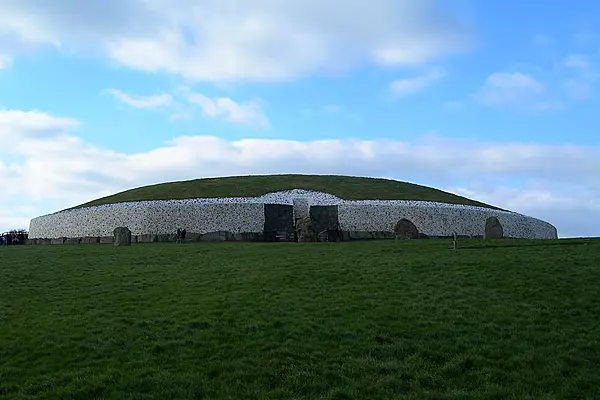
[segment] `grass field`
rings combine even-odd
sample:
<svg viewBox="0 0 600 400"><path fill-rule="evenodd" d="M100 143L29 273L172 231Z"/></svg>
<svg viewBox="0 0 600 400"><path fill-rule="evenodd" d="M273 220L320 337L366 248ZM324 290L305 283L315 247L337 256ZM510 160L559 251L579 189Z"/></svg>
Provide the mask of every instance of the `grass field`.
<svg viewBox="0 0 600 400"><path fill-rule="evenodd" d="M457 252L446 239L405 242L386 241L328 244L254 243L142 244L119 249L109 245L17 246L0 248L0 399L76 398L143 399L147 398L266 399L600 399L600 240L461 242Z"/></svg>
<svg viewBox="0 0 600 400"><path fill-rule="evenodd" d="M429 187L394 180L331 175L256 175L218 178L200 179L176 182L171 182L136 188L88 202L74 208L114 203L137 201L202 198L243 197L253 197L262 195L267 193L295 189L302 189L329 193L347 200L367 200L371 199L392 200L418 200L470 205L492 208L498 208L480 202Z"/></svg>

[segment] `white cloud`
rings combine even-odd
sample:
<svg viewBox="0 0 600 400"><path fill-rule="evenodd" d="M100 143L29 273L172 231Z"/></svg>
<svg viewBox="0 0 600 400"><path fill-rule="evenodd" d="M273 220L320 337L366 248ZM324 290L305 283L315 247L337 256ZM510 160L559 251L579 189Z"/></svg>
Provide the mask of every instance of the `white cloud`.
<svg viewBox="0 0 600 400"><path fill-rule="evenodd" d="M561 235L600 235L600 229L596 223L600 218L599 198L600 194L600 147L538 145L522 143L498 143L445 140L431 136L410 142L391 140L355 140L351 139L306 141L251 139L229 141L210 136L188 136L178 137L151 151L128 154L94 146L75 135L76 121L40 113L0 110L0 141L10 140L11 146L2 150L9 156L0 158L0 200L5 210L10 203L16 207L9 213L0 213L0 231L17 227L14 223L25 221L39 214L48 213L122 190L142 185L174 180L226 175L270 173L326 173L390 177L453 190L499 206L548 220L557 226ZM17 210L16 206L36 208ZM514 185L514 180L521 182L519 188Z"/></svg>
<svg viewBox="0 0 600 400"><path fill-rule="evenodd" d="M522 214L533 215L543 220L553 222L558 229L560 237L581 237L600 236L596 221L600 216L600 197L597 189L589 191L582 188L573 194L566 189L536 187L528 188L517 188L495 187L484 187L473 190L467 190L463 188L450 188L446 189L457 194L472 198L476 198L484 202L494 202L506 209L519 210Z"/></svg>
<svg viewBox="0 0 600 400"><path fill-rule="evenodd" d="M488 76L483 86L478 93L474 95L475 99L485 105L492 106L513 106L526 108L538 111L556 109L561 107L561 103L549 97L547 87L531 75L520 73L497 72Z"/></svg>
<svg viewBox="0 0 600 400"><path fill-rule="evenodd" d="M0 70L6 69L10 67L12 64L12 57L9 56L4 54L0 54Z"/></svg>
<svg viewBox="0 0 600 400"><path fill-rule="evenodd" d="M495 103L503 103L509 101L515 101L521 93L528 96L532 94L535 95L543 94L546 89L544 85L531 76L523 73L512 73L498 72L490 75L486 80L484 90L481 95L483 101Z"/></svg>
<svg viewBox="0 0 600 400"><path fill-rule="evenodd" d="M568 68L579 69L586 69L590 67L590 63L589 59L586 55L580 54L571 54L566 57L563 61L563 65Z"/></svg>
<svg viewBox="0 0 600 400"><path fill-rule="evenodd" d="M370 63L389 66L422 64L447 54L463 51L471 46L472 29L448 9L434 0L376 0L349 5L345 0L291 0L283 2L279 0L179 0L176 6L168 0L107 0L100 3L71 0L52 2L37 0L0 0L0 25L6 33L0 40L15 42L21 46L48 45L80 52L102 53L123 65L140 70L153 72L162 71L200 80L218 81L229 80L281 80L321 72L333 72Z"/></svg>
<svg viewBox="0 0 600 400"><path fill-rule="evenodd" d="M406 96L423 90L436 81L437 81L445 76L445 71L439 68L435 68L422 75L410 78L406 78L393 81L390 85L392 92L398 96Z"/></svg>
<svg viewBox="0 0 600 400"><path fill-rule="evenodd" d="M338 105L334 104L328 104L323 107L323 111L328 114L334 114L340 111L341 109L342 108Z"/></svg>
<svg viewBox="0 0 600 400"><path fill-rule="evenodd" d="M342 111L342 106L335 104L327 104L317 107L306 107L299 110L299 112L302 116L309 117L326 116L338 114ZM345 114L348 115L350 114Z"/></svg>
<svg viewBox="0 0 600 400"><path fill-rule="evenodd" d="M262 127L269 127L269 119L262 113L259 101L252 101L243 103L239 103L227 97L211 98L199 93L193 93L188 96L189 102L200 106L204 116L211 118L218 118L222 117L227 121L233 123L247 125L252 125Z"/></svg>
<svg viewBox="0 0 600 400"><path fill-rule="evenodd" d="M578 100L585 100L591 95L592 91L592 84L584 80L576 79L569 79L564 83L564 87L568 95L571 99Z"/></svg>
<svg viewBox="0 0 600 400"><path fill-rule="evenodd" d="M443 107L445 110L449 110L454 111L463 109L465 107L465 103L462 101L457 100L453 100L451 101L447 101L443 103Z"/></svg>
<svg viewBox="0 0 600 400"><path fill-rule="evenodd" d="M116 89L108 89L104 91L118 100L134 108L143 109L155 109L172 105L173 103L173 97L169 94L165 93L149 96L135 96Z"/></svg>
<svg viewBox="0 0 600 400"><path fill-rule="evenodd" d="M564 59L562 65L570 71L569 77L564 81L563 87L568 97L573 100L587 100L593 93L595 84L598 79L598 73L590 56L585 54L571 54Z"/></svg>
<svg viewBox="0 0 600 400"><path fill-rule="evenodd" d="M33 136L48 137L60 133L69 128L73 128L79 126L79 122L70 118L66 118L54 117L46 113L35 111L28 111L0 109L0 138L7 139L16 134L27 137Z"/></svg>
<svg viewBox="0 0 600 400"><path fill-rule="evenodd" d="M182 113L175 113L171 114L169 118L172 120L188 120L193 118L193 115L190 113L180 112Z"/></svg>
<svg viewBox="0 0 600 400"><path fill-rule="evenodd" d="M111 95L118 100L134 108L141 109L150 109L169 108L172 112L169 118L172 120L178 120L193 119L193 114L188 105L200 106L202 113L205 117L216 119L221 118L227 122L235 124L252 125L262 127L269 127L269 120L263 113L261 109L261 102L257 100L250 101L243 103L239 103L228 97L223 97L211 98L199 93L192 93L187 89L183 89L184 101L189 104L178 103L171 94L165 93L149 96L135 96L116 89L108 89L103 92Z"/></svg>

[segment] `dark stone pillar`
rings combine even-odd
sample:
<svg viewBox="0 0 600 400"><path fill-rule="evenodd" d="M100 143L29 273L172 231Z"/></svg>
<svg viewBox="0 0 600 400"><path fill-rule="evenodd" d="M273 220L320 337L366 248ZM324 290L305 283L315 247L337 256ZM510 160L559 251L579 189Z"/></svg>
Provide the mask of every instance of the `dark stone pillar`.
<svg viewBox="0 0 600 400"><path fill-rule="evenodd" d="M294 215L293 211L294 209L292 205L280 204L264 204L265 221L264 226L264 241L289 241L294 234Z"/></svg>
<svg viewBox="0 0 600 400"><path fill-rule="evenodd" d="M499 239L503 238L503 228L500 222L497 217L493 216L487 218L485 224L485 239Z"/></svg>
<svg viewBox="0 0 600 400"><path fill-rule="evenodd" d="M314 230L317 235L317 240L322 241L340 241L342 236L339 230L338 207L337 205L312 205L310 208L310 216Z"/></svg>
<svg viewBox="0 0 600 400"><path fill-rule="evenodd" d="M419 239L419 232L417 228L412 221L405 218L401 218L396 224L394 230L396 239L404 240L409 239Z"/></svg>

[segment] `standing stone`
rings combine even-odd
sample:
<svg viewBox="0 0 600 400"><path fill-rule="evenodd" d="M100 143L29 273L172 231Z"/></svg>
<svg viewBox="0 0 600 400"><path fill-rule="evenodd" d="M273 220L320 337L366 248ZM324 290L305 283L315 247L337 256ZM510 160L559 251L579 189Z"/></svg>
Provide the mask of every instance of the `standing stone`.
<svg viewBox="0 0 600 400"><path fill-rule="evenodd" d="M493 216L487 218L485 224L485 232L484 239L499 239L503 238L503 228L500 222L497 217Z"/></svg>
<svg viewBox="0 0 600 400"><path fill-rule="evenodd" d="M304 198L297 198L293 199L293 208L294 218L296 219L306 217L310 215L310 207L309 200Z"/></svg>
<svg viewBox="0 0 600 400"><path fill-rule="evenodd" d="M113 230L114 237L114 246L130 246L131 244L131 231L126 227L118 227Z"/></svg>
<svg viewBox="0 0 600 400"><path fill-rule="evenodd" d="M294 232L294 215L293 217L294 210L293 205L285 204L264 204L264 213L265 219L263 231L265 241L279 241L281 240L286 241Z"/></svg>
<svg viewBox="0 0 600 400"><path fill-rule="evenodd" d="M313 242L317 241L317 235L314 229L313 222L310 217L304 217L296 220L296 231L298 242Z"/></svg>
<svg viewBox="0 0 600 400"><path fill-rule="evenodd" d="M409 220L405 218L401 218L396 224L394 230L396 239L404 240L411 239L419 239L419 233L417 228L414 223Z"/></svg>
<svg viewBox="0 0 600 400"><path fill-rule="evenodd" d="M338 205L317 205L310 207L309 213L312 224L312 228L314 231L316 236L316 240L324 242L331 241L329 237L331 232L339 231L339 226Z"/></svg>

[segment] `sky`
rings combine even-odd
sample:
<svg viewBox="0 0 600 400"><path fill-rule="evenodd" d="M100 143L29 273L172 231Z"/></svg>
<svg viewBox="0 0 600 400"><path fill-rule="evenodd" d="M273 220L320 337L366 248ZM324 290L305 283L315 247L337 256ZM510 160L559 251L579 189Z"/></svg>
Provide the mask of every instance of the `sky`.
<svg viewBox="0 0 600 400"><path fill-rule="evenodd" d="M600 97L600 1L443 0L176 0L0 0L0 231L28 227L30 219L126 189L161 182L219 176L280 173L341 174L390 178L431 186L554 223L561 237L600 236Z"/></svg>

